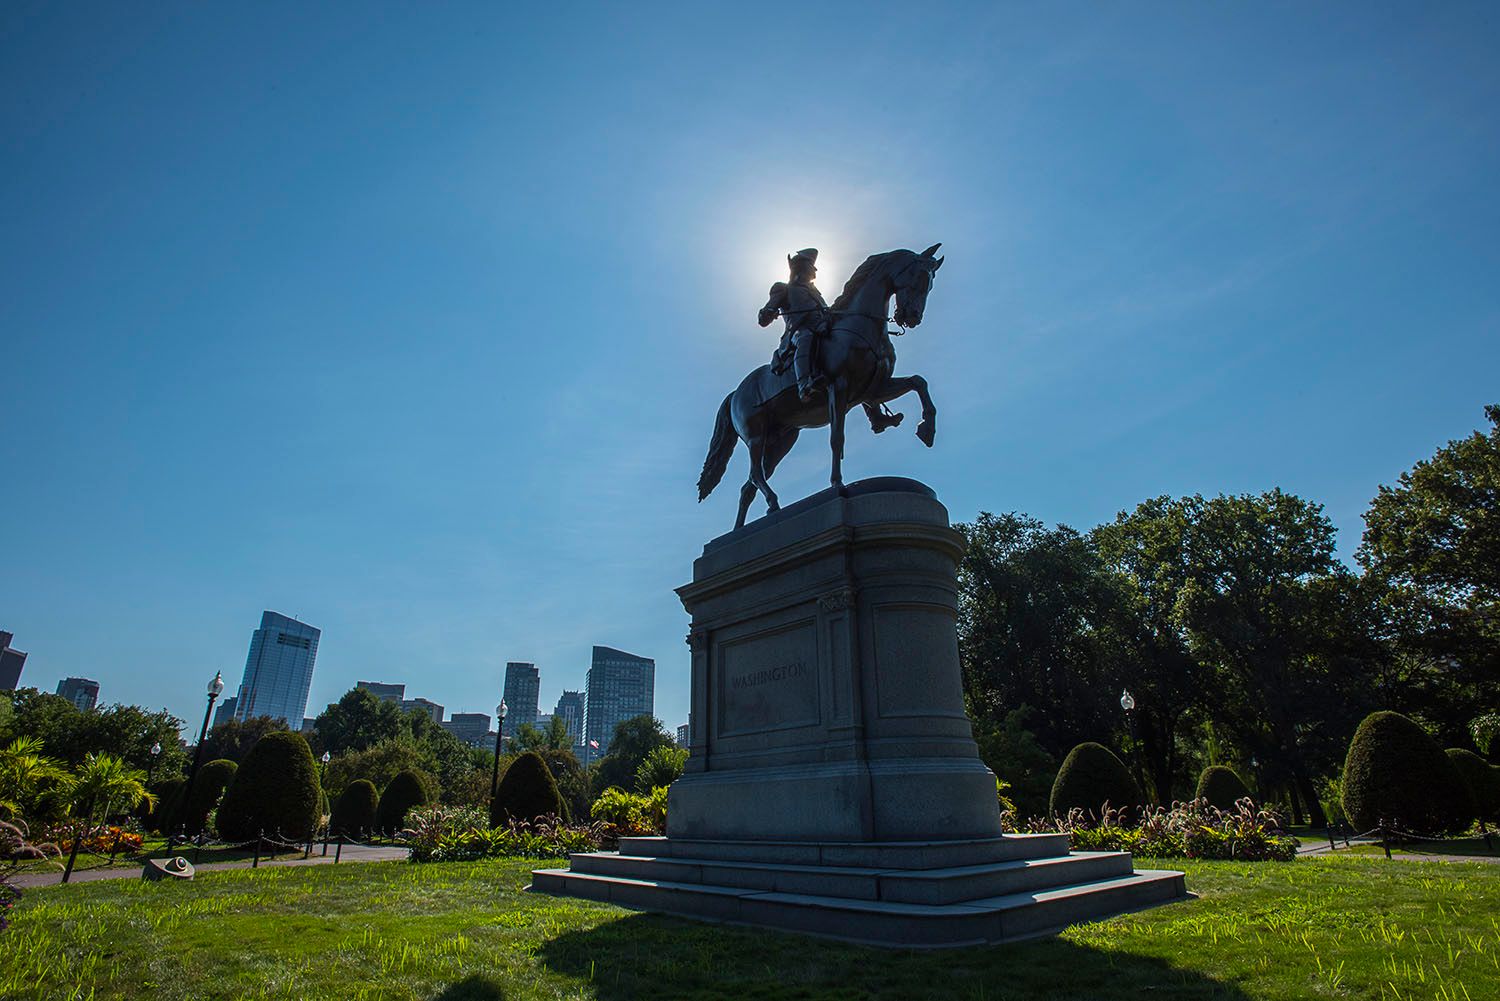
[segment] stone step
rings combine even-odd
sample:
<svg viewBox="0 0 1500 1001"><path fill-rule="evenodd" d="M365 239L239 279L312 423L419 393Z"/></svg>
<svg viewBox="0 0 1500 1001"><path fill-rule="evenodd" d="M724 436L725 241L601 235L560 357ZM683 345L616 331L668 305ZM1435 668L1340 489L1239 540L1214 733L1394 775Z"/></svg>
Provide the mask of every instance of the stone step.
<svg viewBox="0 0 1500 1001"><path fill-rule="evenodd" d="M937 905L848 899L817 895L772 892L708 885L637 879L560 870L534 870L531 890L609 902L622 906L703 919L779 929L874 945L937 948L1002 942L1043 934L1080 921L1098 919L1187 897L1181 872L1145 870L1129 875L1036 891L1010 894L959 903Z"/></svg>
<svg viewBox="0 0 1500 1001"><path fill-rule="evenodd" d="M677 858L719 861L757 862L780 865L847 866L886 869L932 869L975 865L1023 859L1035 859L1065 856L1069 851L1068 835L1060 833L1012 834L990 838L947 841L896 842L723 841L658 837L626 837L619 840L619 854L649 858Z"/></svg>
<svg viewBox="0 0 1500 1001"><path fill-rule="evenodd" d="M930 904L942 904L1127 875L1132 871L1130 855L1116 852L1082 852L1045 859L1023 859L979 865L920 870L879 869L870 867L787 865L678 858L646 858L610 853L574 854L569 861L574 872L625 878L870 900Z"/></svg>

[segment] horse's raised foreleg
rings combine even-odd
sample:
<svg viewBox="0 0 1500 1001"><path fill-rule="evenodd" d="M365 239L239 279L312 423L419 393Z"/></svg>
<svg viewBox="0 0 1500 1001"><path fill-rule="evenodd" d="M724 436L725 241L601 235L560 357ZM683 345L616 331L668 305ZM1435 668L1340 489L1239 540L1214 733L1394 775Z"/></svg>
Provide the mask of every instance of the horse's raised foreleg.
<svg viewBox="0 0 1500 1001"><path fill-rule="evenodd" d="M919 397L922 407L922 418L916 429L916 435L925 445L932 447L935 435L936 408L928 391L928 382L920 374L896 378L889 378L873 390L868 396L869 402L882 403L892 401L909 392L915 392Z"/></svg>

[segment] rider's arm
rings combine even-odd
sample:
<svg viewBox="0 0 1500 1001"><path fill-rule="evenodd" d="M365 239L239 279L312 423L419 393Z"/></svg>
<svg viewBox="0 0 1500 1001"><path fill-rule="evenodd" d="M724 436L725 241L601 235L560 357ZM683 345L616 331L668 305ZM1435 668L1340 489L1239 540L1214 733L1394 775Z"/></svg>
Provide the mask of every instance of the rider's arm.
<svg viewBox="0 0 1500 1001"><path fill-rule="evenodd" d="M771 287L768 300L765 306L758 313L758 324L763 327L767 326L773 321L783 308L786 301L787 287L785 283L778 282Z"/></svg>

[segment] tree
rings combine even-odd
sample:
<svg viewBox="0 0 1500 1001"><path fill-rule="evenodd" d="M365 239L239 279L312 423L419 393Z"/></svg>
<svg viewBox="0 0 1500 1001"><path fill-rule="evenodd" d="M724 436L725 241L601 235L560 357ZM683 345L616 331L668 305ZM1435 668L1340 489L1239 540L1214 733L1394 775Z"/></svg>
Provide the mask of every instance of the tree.
<svg viewBox="0 0 1500 1001"><path fill-rule="evenodd" d="M984 512L975 523L957 525L969 544L959 567L959 642L964 685L970 712L976 721L997 721L1005 714L1025 705L1030 711L1027 726L1048 754L1058 759L1082 736L1107 740L1120 723L1113 679L1103 669L1096 629L1112 596L1091 542L1066 525L1048 530L1039 520L1013 513L998 516Z"/></svg>
<svg viewBox="0 0 1500 1001"><path fill-rule="evenodd" d="M396 774L381 792L376 818L376 828L388 834L401 830L407 813L413 808L427 805L431 798L423 777L413 770L407 770Z"/></svg>
<svg viewBox="0 0 1500 1001"><path fill-rule="evenodd" d="M156 797L145 788L146 772L133 768L115 755L90 753L74 777L72 792L73 802L80 808L86 821L91 821L96 812L107 820L117 806L129 811L139 804L153 804Z"/></svg>
<svg viewBox="0 0 1500 1001"><path fill-rule="evenodd" d="M425 788L437 788L438 780L430 769L430 759L419 745L407 735L382 742L363 751L346 752L332 758L327 769L327 783L330 788L341 788L359 778L369 779L378 788L383 788L401 771L412 771L418 773Z"/></svg>
<svg viewBox="0 0 1500 1001"><path fill-rule="evenodd" d="M1355 828L1369 831L1381 826L1416 835L1443 834L1462 830L1475 819L1476 807L1470 789L1454 764L1440 746L1413 720L1389 710L1371 713L1358 727L1349 745L1342 780L1342 806Z"/></svg>
<svg viewBox="0 0 1500 1001"><path fill-rule="evenodd" d="M1008 783L1007 794L1020 818L1043 816L1047 814L1050 794L1058 763L1040 744L1026 724L1034 711L1029 707L1023 706L1004 714L999 720L988 718L974 720L974 735L981 760L1001 781Z"/></svg>
<svg viewBox="0 0 1500 1001"><path fill-rule="evenodd" d="M1095 817L1102 817L1105 808L1132 809L1141 806L1142 797L1138 786L1126 767L1112 751L1096 742L1084 742L1070 751L1059 770L1051 792L1049 811L1053 816L1066 816L1071 809L1078 808Z"/></svg>
<svg viewBox="0 0 1500 1001"><path fill-rule="evenodd" d="M490 811L490 826L495 827L515 821L533 821L546 816L557 816L566 820L568 814L553 776L540 756L535 751L519 754L506 770L497 787Z"/></svg>
<svg viewBox="0 0 1500 1001"><path fill-rule="evenodd" d="M365 779L358 779L348 784L335 802L330 820L332 832L359 837L375 829L379 803L379 794L374 784Z"/></svg>
<svg viewBox="0 0 1500 1001"><path fill-rule="evenodd" d="M257 837L263 832L269 836L300 840L309 836L318 820L318 797L320 789L317 772L309 746L301 734L289 733L267 733L251 749L239 767L224 794L219 806L218 823L220 834L230 841L244 841Z"/></svg>
<svg viewBox="0 0 1500 1001"><path fill-rule="evenodd" d="M596 773L591 782L593 788L601 790L613 785L627 788L633 784L635 775L641 764L654 748L675 746L675 740L668 735L660 721L649 715L644 714L618 723L609 746L609 753L596 764Z"/></svg>
<svg viewBox="0 0 1500 1001"><path fill-rule="evenodd" d="M193 784L191 801L183 804L178 817L171 825L173 830L182 827L189 836L195 836L205 829L209 814L215 809L237 770L237 763L228 759L215 759L204 764L199 770Z"/></svg>
<svg viewBox="0 0 1500 1001"><path fill-rule="evenodd" d="M542 757L557 784L570 816L583 817L588 815L590 786L588 774L576 757L573 738L563 719L554 716L544 731L523 723L512 745L522 751L534 751Z"/></svg>
<svg viewBox="0 0 1500 1001"><path fill-rule="evenodd" d="M359 751L396 738L410 730L397 703L380 699L366 689L356 688L347 692L335 703L331 704L316 718L314 726L325 750L333 754L351 750Z"/></svg>
<svg viewBox="0 0 1500 1001"><path fill-rule="evenodd" d="M1405 656L1420 662L1419 674L1431 699L1430 710L1447 741L1463 740L1463 724L1500 701L1500 405L1484 408L1492 428L1449 443L1399 477L1395 487L1381 486L1364 517L1367 526L1356 558L1369 576L1390 589L1392 638Z"/></svg>
<svg viewBox="0 0 1500 1001"><path fill-rule="evenodd" d="M649 794L656 788L668 786L682 776L688 756L688 750L672 746L658 746L648 754L637 769L635 777L635 787L640 793Z"/></svg>
<svg viewBox="0 0 1500 1001"><path fill-rule="evenodd" d="M255 744L266 734L276 732L290 732L285 721L276 717L260 716L245 720L232 718L212 728L208 734L203 752L203 758L224 759L238 764L243 761Z"/></svg>
<svg viewBox="0 0 1500 1001"><path fill-rule="evenodd" d="M42 741L35 737L18 737L0 749L0 817L41 819L54 811L43 808L44 801L65 796L71 788L72 779L59 763L45 755Z"/></svg>
<svg viewBox="0 0 1500 1001"><path fill-rule="evenodd" d="M187 759L179 743L179 730L183 722L165 711L149 712L137 706L112 705L84 712L62 697L29 689L0 693L10 705L5 731L0 734L0 743L21 736L40 738L48 755L71 769L81 766L90 753L108 753L135 768L152 770L158 776L180 771ZM158 742L162 748L161 756L154 761L149 749Z"/></svg>

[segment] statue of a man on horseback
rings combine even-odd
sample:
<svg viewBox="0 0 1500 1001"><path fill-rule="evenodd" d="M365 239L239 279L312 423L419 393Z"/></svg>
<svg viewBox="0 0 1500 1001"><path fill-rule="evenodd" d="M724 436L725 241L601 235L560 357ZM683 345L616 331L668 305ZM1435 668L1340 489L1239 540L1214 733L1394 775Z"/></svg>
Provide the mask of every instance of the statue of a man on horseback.
<svg viewBox="0 0 1500 1001"><path fill-rule="evenodd" d="M914 391L922 402L922 418L915 433L929 448L934 440L936 411L922 376L893 377L896 355L886 326L891 298L896 300L892 317L900 328L914 328L921 324L928 294L943 259L935 256L938 244L919 254L905 249L871 256L855 272L831 307L814 286L817 250L808 249L789 256L790 281L773 285L767 304L759 312L759 323L766 327L778 314L786 319L786 331L771 364L758 367L722 402L699 483L700 501L722 480L737 439L746 442L750 455L749 477L741 490L736 527L742 526L757 490L766 498L768 511L779 510L779 503L767 480L804 429L829 425L833 488L841 489L845 414L856 405L864 406L876 433L900 423L901 415L883 412L880 405ZM789 354L793 378L785 372Z"/></svg>

